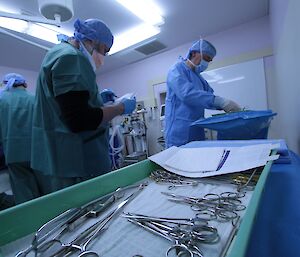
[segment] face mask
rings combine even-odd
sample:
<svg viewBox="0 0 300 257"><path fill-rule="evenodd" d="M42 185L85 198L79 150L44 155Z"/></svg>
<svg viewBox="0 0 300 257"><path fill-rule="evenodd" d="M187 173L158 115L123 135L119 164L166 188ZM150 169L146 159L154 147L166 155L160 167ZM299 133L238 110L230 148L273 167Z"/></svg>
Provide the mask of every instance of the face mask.
<svg viewBox="0 0 300 257"><path fill-rule="evenodd" d="M200 48L201 60L199 66L198 64L196 68L195 66L195 71L198 73L200 73L206 70L208 67L209 62L203 59L202 44L203 46L203 39L200 39Z"/></svg>
<svg viewBox="0 0 300 257"><path fill-rule="evenodd" d="M104 65L104 58L105 56L99 53L95 50L94 52L93 50L93 55L92 55L94 59L95 63L97 69Z"/></svg>
<svg viewBox="0 0 300 257"><path fill-rule="evenodd" d="M199 65L195 65L191 60L187 59L188 62L192 64L192 65L195 69L195 72L198 74L202 72L207 69L209 62L206 61L202 59Z"/></svg>
<svg viewBox="0 0 300 257"><path fill-rule="evenodd" d="M198 73L200 73L204 71L208 68L209 62L208 62L203 59L201 59L200 64L195 67L195 71Z"/></svg>
<svg viewBox="0 0 300 257"><path fill-rule="evenodd" d="M95 72L97 68L96 69L96 65L93 57L92 56L87 50L84 45L81 41L80 42L79 40L80 46L79 50L86 56L90 63L94 71Z"/></svg>

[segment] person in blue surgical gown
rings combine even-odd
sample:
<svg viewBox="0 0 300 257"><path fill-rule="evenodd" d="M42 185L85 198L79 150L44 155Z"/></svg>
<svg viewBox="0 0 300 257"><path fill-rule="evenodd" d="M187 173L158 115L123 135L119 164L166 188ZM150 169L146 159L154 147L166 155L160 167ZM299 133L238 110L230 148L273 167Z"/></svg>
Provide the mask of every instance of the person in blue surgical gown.
<svg viewBox="0 0 300 257"><path fill-rule="evenodd" d="M42 188L44 193L49 193L102 174L109 172L111 168L111 162L109 156L108 131L108 122L117 115L130 114L136 107L136 98L123 98L122 102L112 105L104 106L104 102L113 98L113 91L100 95L96 80L96 72L104 63L104 58L112 47L114 38L110 30L105 23L97 19L90 19L83 21L77 19L74 24L75 31L73 37L60 36L61 42L48 51L43 61L37 82L36 97L33 120L32 149L32 168L44 176Z"/></svg>
<svg viewBox="0 0 300 257"><path fill-rule="evenodd" d="M16 204L21 203L34 198L40 196L40 193L38 185L38 180L34 172L30 167L31 149L31 140L32 120L34 100L34 96L26 91L27 85L24 77L22 75L14 73L9 73L4 76L3 81L3 88L0 93L0 144L2 144L6 162L8 168L10 181L12 190Z"/></svg>
<svg viewBox="0 0 300 257"><path fill-rule="evenodd" d="M191 141L204 140L204 129L198 128L190 127L191 123L199 119L204 117L204 109L212 109L223 110L226 112L240 111L241 109L239 105L233 101L219 96L214 95L214 90L210 87L208 83L200 74L207 69L209 62L212 61L216 54L216 49L211 43L201 38L200 40L195 42L189 50L186 58L179 61L169 70L167 78L167 90L165 106L165 135L166 147L177 146L183 145Z"/></svg>

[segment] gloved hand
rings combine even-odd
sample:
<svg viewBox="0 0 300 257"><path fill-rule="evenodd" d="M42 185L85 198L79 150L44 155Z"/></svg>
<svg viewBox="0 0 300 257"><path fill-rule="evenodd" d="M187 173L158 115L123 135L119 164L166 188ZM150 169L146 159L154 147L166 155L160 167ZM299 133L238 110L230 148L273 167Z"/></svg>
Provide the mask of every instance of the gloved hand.
<svg viewBox="0 0 300 257"><path fill-rule="evenodd" d="M215 97L214 104L216 108L216 109L223 110L228 113L229 112L234 112L241 111L241 107L236 103L233 101L222 97L216 96Z"/></svg>
<svg viewBox="0 0 300 257"><path fill-rule="evenodd" d="M115 100L116 95L115 94L111 89L104 89L104 90L100 92L100 94L102 98L102 100L104 104L111 101L114 102Z"/></svg>
<svg viewBox="0 0 300 257"><path fill-rule="evenodd" d="M231 100L230 99L226 105L225 105L223 109L226 113L231 112L237 112L242 110L240 106L235 102Z"/></svg>
<svg viewBox="0 0 300 257"><path fill-rule="evenodd" d="M132 98L125 98L121 100L121 102L124 106L124 110L123 114L130 114L135 110L136 106L136 98L134 97Z"/></svg>

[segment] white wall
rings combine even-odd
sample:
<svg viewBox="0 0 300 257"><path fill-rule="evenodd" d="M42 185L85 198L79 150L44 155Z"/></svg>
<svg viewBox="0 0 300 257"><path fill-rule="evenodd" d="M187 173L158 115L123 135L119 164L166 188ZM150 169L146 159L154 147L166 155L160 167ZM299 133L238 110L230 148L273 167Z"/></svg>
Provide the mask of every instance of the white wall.
<svg viewBox="0 0 300 257"><path fill-rule="evenodd" d="M300 32L299 28L300 18L300 0L270 0L270 23L274 48L274 92L276 95L278 118L277 117L278 128L281 128L281 135L287 141L289 148L299 153L300 151L300 117L299 113L300 107L299 98L300 94L299 77L299 69L300 51L299 47L300 43Z"/></svg>
<svg viewBox="0 0 300 257"><path fill-rule="evenodd" d="M0 78L1 82L3 78L7 73L17 73L25 77L26 81L28 85L28 91L35 93L37 76L38 76L38 72L29 71L29 70L18 69L10 67L6 67L0 66Z"/></svg>

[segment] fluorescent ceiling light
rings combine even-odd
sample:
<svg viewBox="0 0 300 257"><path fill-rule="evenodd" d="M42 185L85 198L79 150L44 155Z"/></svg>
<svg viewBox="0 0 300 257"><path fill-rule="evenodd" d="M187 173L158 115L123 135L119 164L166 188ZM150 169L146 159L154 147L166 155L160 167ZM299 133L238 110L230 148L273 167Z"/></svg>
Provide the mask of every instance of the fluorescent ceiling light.
<svg viewBox="0 0 300 257"><path fill-rule="evenodd" d="M72 32L67 31L60 28L60 29L52 25L47 25L43 24L33 23L22 20L14 19L12 18L0 17L0 27L6 28L11 30L30 35L34 37L42 39L55 44L58 43L57 37L57 33L58 34L62 33L68 35L72 35Z"/></svg>
<svg viewBox="0 0 300 257"><path fill-rule="evenodd" d="M164 19L161 15L161 10L154 4L152 0L115 0L122 5L142 20L144 23L119 35L115 36L114 43L110 52L109 53L110 55L120 51L154 36L160 33L160 29L156 26L160 25L164 23Z"/></svg>
<svg viewBox="0 0 300 257"><path fill-rule="evenodd" d="M161 15L161 10L150 0L117 0L118 4L119 3L129 10L138 17L145 22L152 25L160 25L164 23L164 19Z"/></svg>
<svg viewBox="0 0 300 257"><path fill-rule="evenodd" d="M59 32L46 28L41 25L37 24L30 24L27 31L25 33L37 38L39 38L50 42L55 44L58 43L57 36L57 35Z"/></svg>
<svg viewBox="0 0 300 257"><path fill-rule="evenodd" d="M147 24L143 24L141 25L136 27L123 33L124 34L117 35L115 38L114 43L109 53L111 55L129 47L160 33L160 29Z"/></svg>
<svg viewBox="0 0 300 257"><path fill-rule="evenodd" d="M57 35L60 34L64 34L68 36L74 35L73 34L73 32L68 31L61 28L58 29L58 28L52 25L41 24L37 23L30 23L28 30L25 33L30 35L52 43L56 44L59 42L57 38Z"/></svg>
<svg viewBox="0 0 300 257"><path fill-rule="evenodd" d="M4 28L18 32L30 35L37 38L53 43L58 43L57 34L73 35L73 32L67 31L61 28L56 27L58 26L44 24L33 22L29 22L23 19L25 16L20 14L15 10L7 6L0 4L0 11L17 16L21 17L13 17L9 18L0 16L0 27ZM32 17L33 19L38 17ZM26 16L28 17L30 18L30 16Z"/></svg>
<svg viewBox="0 0 300 257"><path fill-rule="evenodd" d="M17 9L14 9L2 3L0 5L0 11L6 12L9 13L17 14L19 13L15 10Z"/></svg>
<svg viewBox="0 0 300 257"><path fill-rule="evenodd" d="M23 32L27 29L28 25L28 22L21 20L14 19L10 18L0 17L0 27L6 28L12 30L19 32Z"/></svg>
<svg viewBox="0 0 300 257"><path fill-rule="evenodd" d="M153 25L159 25L164 23L164 19L160 14L161 12L157 6L150 0L116 0L123 5L137 16L142 19L144 23L119 35L116 35L113 46L109 54L113 54L145 40L154 36L160 33L160 29ZM28 22L17 18L15 20L14 18L0 17L0 27L6 28L12 30L30 35L37 38L48 41L52 43L58 43L57 38L57 34L73 35L73 32L67 31L60 28L55 27L51 25L44 24L40 24L35 21ZM9 11L5 8L0 6L0 10Z"/></svg>

